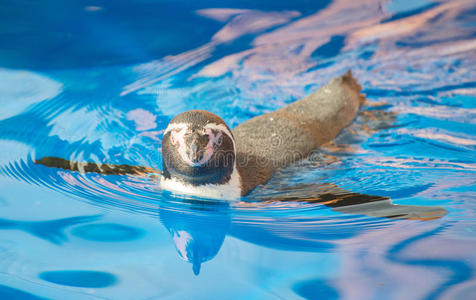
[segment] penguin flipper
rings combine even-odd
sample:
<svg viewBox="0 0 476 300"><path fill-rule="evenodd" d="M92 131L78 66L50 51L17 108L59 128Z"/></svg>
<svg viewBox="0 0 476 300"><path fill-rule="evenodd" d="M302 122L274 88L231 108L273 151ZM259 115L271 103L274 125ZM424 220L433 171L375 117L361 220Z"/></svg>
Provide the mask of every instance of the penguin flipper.
<svg viewBox="0 0 476 300"><path fill-rule="evenodd" d="M254 198L270 201L291 201L321 204L329 207L334 211L347 214L360 215L364 215L372 217L395 219L420 220L424 221L438 219L446 215L448 212L444 207L428 206L402 205L393 204L390 198L386 197L357 193L345 190L334 184L325 184L321 185L315 184L309 184L285 188L273 192L274 196L269 195L265 192L260 195L256 195Z"/></svg>
<svg viewBox="0 0 476 300"><path fill-rule="evenodd" d="M100 164L88 162L76 162L57 157L44 157L40 159L35 161L36 164L40 164L49 167L81 172L82 173L95 173L105 175L128 175L145 176L151 173L161 173L161 172L150 167L138 166L133 166L122 164L121 165L115 164Z"/></svg>
<svg viewBox="0 0 476 300"><path fill-rule="evenodd" d="M374 202L333 208L333 210L343 213L364 215L374 217L382 217L392 219L397 219L418 220L425 221L438 219L446 215L448 212L445 208L441 207L420 206L410 205L401 205L393 204L389 198L385 200Z"/></svg>

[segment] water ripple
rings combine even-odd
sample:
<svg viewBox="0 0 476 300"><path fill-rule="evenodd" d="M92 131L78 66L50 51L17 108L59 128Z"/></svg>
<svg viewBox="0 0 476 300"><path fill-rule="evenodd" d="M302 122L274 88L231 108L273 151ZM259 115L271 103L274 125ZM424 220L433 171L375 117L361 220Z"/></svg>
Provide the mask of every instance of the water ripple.
<svg viewBox="0 0 476 300"><path fill-rule="evenodd" d="M138 23L167 20L168 27L130 31L112 21L123 18L111 6L79 8L98 29L109 30L108 38L89 37L85 44L96 44L111 51L111 61L98 61L104 54L79 47L84 59L60 57L41 71L17 70L29 65L44 66L43 62L20 61L0 50L0 61L19 68L0 69L0 183L5 191L16 191L11 182L39 188L53 199L60 193L78 204L108 212L119 210L125 217L119 222L100 221L103 213L38 221L18 220L1 215L0 230L21 230L29 238L45 240L49 250L81 247L82 242L115 252L107 246L133 240L135 258L130 263L148 278L173 278L165 282L184 293L176 297L195 295L225 274L237 281L225 287L248 285L284 298L307 297L321 290L330 297L369 299L395 295L400 298L468 298L474 288L474 240L476 149L476 32L474 24L475 1L468 0L440 1L413 1L407 8L387 1L373 0L358 1L334 0L301 6L294 4L246 2L235 8L211 8L193 4L188 10L181 6L169 12L161 6ZM50 168L34 163L40 158L53 156L75 161L146 166L161 169L161 141L164 128L173 116L187 109L205 109L220 115L232 128L253 117L277 109L308 94L350 68L358 78L368 99L355 122L343 131L336 140L321 147L309 159L277 172L268 184L256 188L251 195L237 201L219 201L180 195L158 189L156 177L102 175ZM0 295L36 298L30 291L19 287L25 280L45 291L52 287L94 288L100 297L115 298L100 291L124 286L133 276L58 264L56 269L45 269L45 262L24 254L22 235L5 235L0 252L6 275L17 280L17 286L0 284ZM126 224L128 217L161 224L180 257L192 264L193 273L198 275L202 264L215 258L202 281L185 277L179 264L169 259L167 249L157 247L141 256L146 239L158 244L144 227ZM33 278L18 260L40 263ZM82 27L76 24L60 35L78 47L78 38L66 38L66 33ZM5 26L25 40L23 27ZM139 1L131 10L143 12L149 6ZM128 252L106 261L115 266ZM6 196L1 203L6 212L12 200ZM411 280L425 278L425 285L413 286ZM168 36L164 37L148 32L161 29ZM76 251L81 263L91 259ZM143 271L142 265L153 265L154 270ZM60 47L50 56L69 51ZM67 15L59 5L56 16ZM21 44L17 52L32 49ZM321 267L331 260L333 266ZM251 292L241 298L253 298ZM32 56L42 53L30 50ZM55 16L51 24L59 24ZM46 46L39 42L38 50Z"/></svg>

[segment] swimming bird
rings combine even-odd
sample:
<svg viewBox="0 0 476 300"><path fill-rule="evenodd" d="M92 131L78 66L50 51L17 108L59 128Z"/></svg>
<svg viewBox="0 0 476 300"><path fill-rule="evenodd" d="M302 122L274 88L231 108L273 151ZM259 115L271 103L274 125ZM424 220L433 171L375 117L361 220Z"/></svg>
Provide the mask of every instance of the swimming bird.
<svg viewBox="0 0 476 300"><path fill-rule="evenodd" d="M273 112L255 117L238 126L232 132L221 118L207 111L195 110L185 112L172 119L165 131L162 144L163 165L162 188L195 195L216 198L236 198L246 195L257 186L266 183L276 170L307 157L321 145L334 139L342 129L352 122L365 98L360 92L361 87L350 71L344 75L334 79L327 85L306 97Z"/></svg>
<svg viewBox="0 0 476 300"><path fill-rule="evenodd" d="M360 92L362 88L349 70L347 73L330 81L330 83L306 97L273 112L261 115L251 119L231 130L219 116L204 110L194 110L181 113L171 120L164 132L162 143L163 173L160 180L161 188L176 192L210 198L235 199L246 195L257 186L266 183L275 171L307 157L321 145L334 139L356 116L365 98ZM46 157L36 162L49 166L78 171L108 174L144 174L158 172L151 168L134 166L69 162L60 158Z"/></svg>

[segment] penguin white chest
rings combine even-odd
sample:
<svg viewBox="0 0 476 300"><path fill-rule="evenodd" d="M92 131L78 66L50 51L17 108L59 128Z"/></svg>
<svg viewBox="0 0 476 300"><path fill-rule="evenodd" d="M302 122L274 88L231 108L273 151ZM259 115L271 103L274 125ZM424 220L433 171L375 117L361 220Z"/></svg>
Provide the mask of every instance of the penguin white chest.
<svg viewBox="0 0 476 300"><path fill-rule="evenodd" d="M236 168L232 172L230 179L227 183L221 184L215 184L193 185L176 178L172 178L168 179L161 177L160 184L160 188L174 192L195 196L206 198L230 200L235 200L241 198L241 179L239 174Z"/></svg>

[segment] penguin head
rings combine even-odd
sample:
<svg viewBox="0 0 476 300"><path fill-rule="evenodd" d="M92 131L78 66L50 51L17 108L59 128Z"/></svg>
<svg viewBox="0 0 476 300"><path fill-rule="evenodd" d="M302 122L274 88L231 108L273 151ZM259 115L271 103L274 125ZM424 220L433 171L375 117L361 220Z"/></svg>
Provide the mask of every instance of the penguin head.
<svg viewBox="0 0 476 300"><path fill-rule="evenodd" d="M163 181L173 181L193 187L208 185L223 185L229 183L235 170L235 145L233 136L230 129L221 118L209 112L201 110L191 110L178 115L171 121L165 130L162 143L163 175Z"/></svg>

